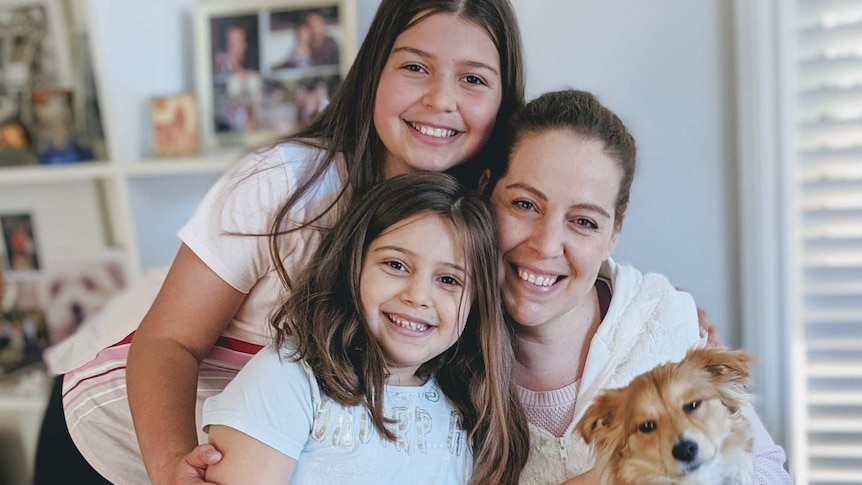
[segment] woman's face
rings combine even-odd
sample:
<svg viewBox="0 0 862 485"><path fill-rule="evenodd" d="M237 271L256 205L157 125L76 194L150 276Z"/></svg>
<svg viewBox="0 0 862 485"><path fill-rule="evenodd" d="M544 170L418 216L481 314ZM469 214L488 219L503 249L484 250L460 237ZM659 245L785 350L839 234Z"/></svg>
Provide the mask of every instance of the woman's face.
<svg viewBox="0 0 862 485"><path fill-rule="evenodd" d="M618 163L605 153L603 142L583 137L567 129L554 129L548 131L524 134L511 154L508 172L497 183L492 194L492 204L498 226L505 278L503 292L506 309L515 321L524 326L537 326L566 319L591 302L586 299L594 285L601 263L610 256L616 244L615 205L622 176Z"/></svg>
<svg viewBox="0 0 862 485"><path fill-rule="evenodd" d="M493 41L486 31L475 24L450 14L436 13L405 30L397 38L381 74L376 96L373 115L374 125L385 148L384 173L386 177L421 170L441 172L464 162L477 154L491 136L502 97L499 54Z"/></svg>

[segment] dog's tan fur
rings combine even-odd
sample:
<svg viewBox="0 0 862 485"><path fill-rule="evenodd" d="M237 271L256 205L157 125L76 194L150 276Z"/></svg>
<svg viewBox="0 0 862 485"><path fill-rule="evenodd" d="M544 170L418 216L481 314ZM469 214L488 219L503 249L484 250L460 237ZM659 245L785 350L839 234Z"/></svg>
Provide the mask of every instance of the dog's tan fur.
<svg viewBox="0 0 862 485"><path fill-rule="evenodd" d="M746 387L749 382L749 356L741 351L699 349L690 351L682 362L662 365L637 377L626 387L604 391L588 409L576 429L593 448L596 458L596 468L604 485L665 484L688 485L753 485L753 462L750 424L739 410L747 401ZM673 449L679 447L677 453L682 455L687 446L690 456L685 459L675 459ZM695 444L697 450L694 454L691 442Z"/></svg>

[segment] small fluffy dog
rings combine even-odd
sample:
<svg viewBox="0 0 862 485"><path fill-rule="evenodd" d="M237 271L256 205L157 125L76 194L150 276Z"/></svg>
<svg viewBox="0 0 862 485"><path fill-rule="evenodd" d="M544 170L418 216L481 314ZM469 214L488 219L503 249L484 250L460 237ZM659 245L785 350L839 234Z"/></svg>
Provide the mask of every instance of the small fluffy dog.
<svg viewBox="0 0 862 485"><path fill-rule="evenodd" d="M603 391L577 424L577 430L593 448L596 458L596 469L605 485L663 484L686 485L750 485L754 484L751 425L739 409L747 402L746 387L749 381L748 355L741 351L699 349L689 351L682 362L662 365L637 377L626 387Z"/></svg>

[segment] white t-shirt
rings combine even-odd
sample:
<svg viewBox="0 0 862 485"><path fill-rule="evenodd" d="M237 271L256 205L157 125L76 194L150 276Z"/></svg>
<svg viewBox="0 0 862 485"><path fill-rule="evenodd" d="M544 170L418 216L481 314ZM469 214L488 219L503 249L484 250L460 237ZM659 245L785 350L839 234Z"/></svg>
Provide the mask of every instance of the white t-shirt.
<svg viewBox="0 0 862 485"><path fill-rule="evenodd" d="M191 219L178 233L183 242L221 278L237 290L248 295L225 332L224 336L261 345L269 343L268 316L282 297L284 290L271 260L268 235L272 230L271 225L277 211L313 167L313 162L323 155L319 150L291 142L251 156L239 166L221 178L207 194ZM292 211L290 219L299 223L307 222L322 212L335 200L346 180L346 170L340 161L328 168L322 179L307 192ZM322 236L321 231L308 228L280 236L279 247L284 264L289 273L306 265L317 248ZM340 208L328 212L318 225L329 228L341 213Z"/></svg>
<svg viewBox="0 0 862 485"><path fill-rule="evenodd" d="M254 356L223 392L206 400L203 412L203 426L218 424L232 427L298 461L290 484L367 484L372 483L449 484L468 483L472 469L472 454L457 412L432 379L418 387L386 386L384 397L384 414L397 421L389 427L397 437L395 442L384 439L372 424L367 410L362 406L345 407L324 395L309 367L303 362L296 362L268 346Z"/></svg>

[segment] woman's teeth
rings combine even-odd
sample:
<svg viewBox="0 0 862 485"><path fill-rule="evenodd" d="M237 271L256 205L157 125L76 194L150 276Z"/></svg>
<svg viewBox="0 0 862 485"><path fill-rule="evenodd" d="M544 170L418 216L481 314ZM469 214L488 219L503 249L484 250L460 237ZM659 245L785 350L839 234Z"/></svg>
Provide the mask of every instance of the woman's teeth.
<svg viewBox="0 0 862 485"><path fill-rule="evenodd" d="M538 286L544 287L548 287L552 285L557 281L557 277L545 276L536 275L528 272L518 268L518 275L522 280Z"/></svg>
<svg viewBox="0 0 862 485"><path fill-rule="evenodd" d="M428 136L440 138L444 138L453 136L458 132L455 130L438 128L434 128L426 126L413 123L410 123L411 127L423 134Z"/></svg>
<svg viewBox="0 0 862 485"><path fill-rule="evenodd" d="M394 323L404 328L416 331L425 331L430 327L426 324L413 322L399 318L393 315L388 315L389 320Z"/></svg>

